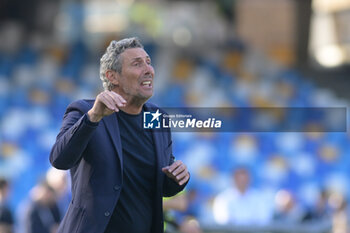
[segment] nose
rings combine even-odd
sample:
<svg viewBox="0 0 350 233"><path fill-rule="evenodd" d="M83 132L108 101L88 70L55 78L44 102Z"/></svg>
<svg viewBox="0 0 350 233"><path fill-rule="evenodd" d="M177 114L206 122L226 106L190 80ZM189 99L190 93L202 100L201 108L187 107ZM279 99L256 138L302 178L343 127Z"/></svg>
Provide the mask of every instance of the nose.
<svg viewBox="0 0 350 233"><path fill-rule="evenodd" d="M145 69L145 75L151 75L153 78L154 74L154 69L152 65L150 64L146 64Z"/></svg>

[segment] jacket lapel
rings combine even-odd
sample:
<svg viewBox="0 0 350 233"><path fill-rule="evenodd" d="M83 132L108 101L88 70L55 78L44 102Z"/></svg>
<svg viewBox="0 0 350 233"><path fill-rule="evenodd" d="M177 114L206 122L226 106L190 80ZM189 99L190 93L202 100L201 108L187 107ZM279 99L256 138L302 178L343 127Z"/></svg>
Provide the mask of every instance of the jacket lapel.
<svg viewBox="0 0 350 233"><path fill-rule="evenodd" d="M162 156L164 152L162 149L164 145L164 143L163 132L154 130L151 130L153 138L156 156L156 196L154 204L155 204L155 210L160 210L160 212L158 212L157 216L154 220L152 230L152 232L156 232L161 231L163 232L162 227L164 226L159 222L163 223L162 212L162 205L163 189L164 173L162 172L162 168L164 165L164 161L163 156ZM150 107L148 107L146 103L144 106L144 110L147 111L153 111L155 110Z"/></svg>
<svg viewBox="0 0 350 233"><path fill-rule="evenodd" d="M117 119L116 113L115 113L113 114L112 114L103 118L104 123L107 131L111 139L116 150L120 161L121 169L122 169L123 160L122 153L122 147L121 143L120 132Z"/></svg>
<svg viewBox="0 0 350 233"><path fill-rule="evenodd" d="M162 148L161 150L163 143L164 145L163 140L162 133L158 131L159 132L152 130L153 139L155 147L156 156L157 162L157 166L160 171L163 166L163 162L162 153L163 153Z"/></svg>
<svg viewBox="0 0 350 233"><path fill-rule="evenodd" d="M159 130L151 130L155 147L156 158L157 164L157 170L161 172L161 168L163 167L163 159L162 155L164 151L162 151L162 145L164 145L163 138L163 133ZM148 106L146 103L144 106L144 110L147 111L155 111L154 106L153 108Z"/></svg>

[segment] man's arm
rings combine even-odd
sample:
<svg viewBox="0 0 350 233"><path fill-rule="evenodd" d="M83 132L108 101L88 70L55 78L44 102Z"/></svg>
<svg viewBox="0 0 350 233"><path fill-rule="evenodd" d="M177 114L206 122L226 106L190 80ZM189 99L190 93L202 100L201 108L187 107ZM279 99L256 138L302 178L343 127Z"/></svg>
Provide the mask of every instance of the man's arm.
<svg viewBox="0 0 350 233"><path fill-rule="evenodd" d="M82 154L94 132L98 125L98 123L94 123L89 121L87 114L83 114L80 110L73 107L68 107L67 111L64 117L62 127L60 132L57 137L56 141L51 151L50 156L50 161L53 166L59 169L69 169L76 165L80 160L82 158Z"/></svg>
<svg viewBox="0 0 350 233"><path fill-rule="evenodd" d="M59 169L70 169L78 163L82 157L82 154L99 123L102 118L111 114L119 111L119 107L125 106L126 102L121 96L111 91L104 91L97 95L96 99L92 108L82 101L73 103L68 107L64 118L62 127L50 154L50 161L53 166Z"/></svg>

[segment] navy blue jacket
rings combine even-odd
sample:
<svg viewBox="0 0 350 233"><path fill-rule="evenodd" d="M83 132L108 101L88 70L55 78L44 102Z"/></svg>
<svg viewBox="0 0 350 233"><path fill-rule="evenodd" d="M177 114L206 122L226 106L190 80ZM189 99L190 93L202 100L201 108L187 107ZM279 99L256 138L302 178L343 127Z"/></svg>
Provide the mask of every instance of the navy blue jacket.
<svg viewBox="0 0 350 233"><path fill-rule="evenodd" d="M59 169L70 169L72 184L72 199L67 212L62 221L59 228L58 233L103 233L109 221L120 195L121 189L123 185L123 158L119 127L118 126L116 114L104 117L99 123L93 123L87 120L87 113L93 106L94 100L79 100L69 105L64 116L62 127L50 154L50 161L53 166ZM163 232L163 222L162 197L174 195L183 189L185 185L180 186L175 182L167 177L161 170L161 168L171 164L174 160L172 153L172 143L170 131L156 132L152 132L155 146L157 166L155 199L154 206L154 216L152 226L152 233L159 233ZM147 103L144 106L145 110L157 107Z"/></svg>

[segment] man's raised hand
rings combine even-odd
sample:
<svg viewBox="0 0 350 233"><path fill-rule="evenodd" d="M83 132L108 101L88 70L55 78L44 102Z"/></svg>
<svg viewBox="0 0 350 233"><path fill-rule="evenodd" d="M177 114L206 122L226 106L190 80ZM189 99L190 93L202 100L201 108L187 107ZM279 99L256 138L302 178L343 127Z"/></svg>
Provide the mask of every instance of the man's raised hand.
<svg viewBox="0 0 350 233"><path fill-rule="evenodd" d="M104 117L110 115L115 112L118 112L120 107L125 107L126 105L126 100L121 96L113 91L104 91L97 95L95 102L93 106L88 112L88 116L90 121L94 122L98 122Z"/></svg>

